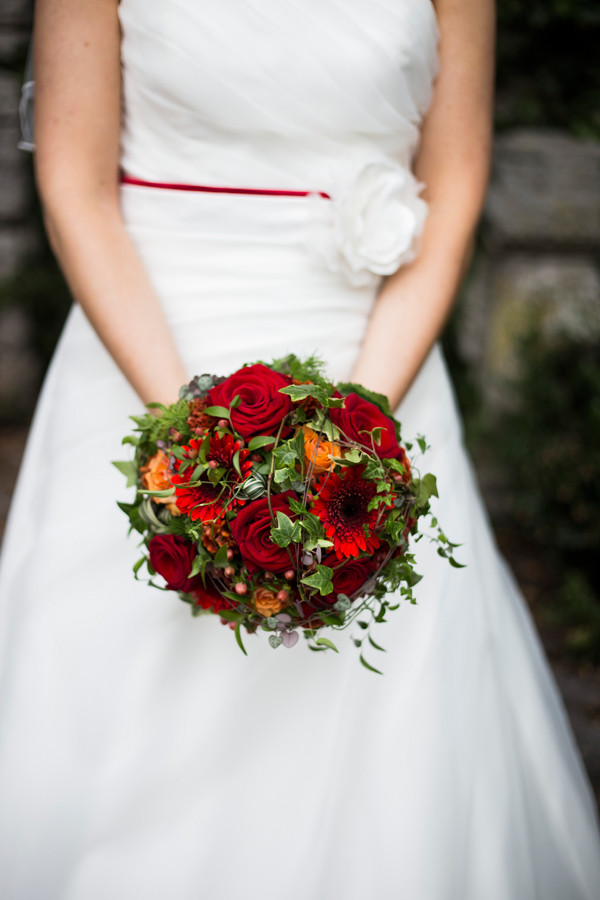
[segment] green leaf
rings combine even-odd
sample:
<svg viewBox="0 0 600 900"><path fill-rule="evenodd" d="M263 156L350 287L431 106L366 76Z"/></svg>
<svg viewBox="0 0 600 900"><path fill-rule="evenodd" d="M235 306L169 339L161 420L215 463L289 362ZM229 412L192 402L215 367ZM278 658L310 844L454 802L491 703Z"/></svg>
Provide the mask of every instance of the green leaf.
<svg viewBox="0 0 600 900"><path fill-rule="evenodd" d="M328 548L334 546L333 542L325 538L320 538L315 539L308 538L303 544L303 548L306 552L310 552L314 550L318 547Z"/></svg>
<svg viewBox="0 0 600 900"><path fill-rule="evenodd" d="M139 489L138 494L145 496L152 497L156 497L163 498L171 496L175 493L175 487L162 490L155 490Z"/></svg>
<svg viewBox="0 0 600 900"><path fill-rule="evenodd" d="M381 652L386 652L384 648L377 644L373 639L369 633L368 638L370 645Z"/></svg>
<svg viewBox="0 0 600 900"><path fill-rule="evenodd" d="M286 394L291 397L292 402L297 402L308 397L313 397L318 400L321 404L326 405L328 398L328 393L327 389L320 385L316 384L302 384L298 385L290 385L279 389L280 393Z"/></svg>
<svg viewBox="0 0 600 900"><path fill-rule="evenodd" d="M218 612L219 617L237 623L242 621L244 617L244 613L237 611L229 609L223 609ZM238 601L241 598L237 597Z"/></svg>
<svg viewBox="0 0 600 900"><path fill-rule="evenodd" d="M194 559L189 573L187 577L192 578L197 575L200 571L202 567L203 562L206 562L202 555L198 554Z"/></svg>
<svg viewBox="0 0 600 900"><path fill-rule="evenodd" d="M315 642L317 645L322 646L329 648L333 650L337 653L339 653L339 650L333 642L327 638L323 637L318 637Z"/></svg>
<svg viewBox="0 0 600 900"><path fill-rule="evenodd" d="M301 538L301 526L299 521L292 521L286 514L281 511L277 511L277 527L271 527L270 533L272 540L279 546L283 548L287 547L291 542L298 542Z"/></svg>
<svg viewBox="0 0 600 900"><path fill-rule="evenodd" d="M332 579L333 573L333 569L324 565L316 564L317 571L313 574L300 579L302 583L319 591L321 595L325 596L333 592L333 584Z"/></svg>
<svg viewBox="0 0 600 900"><path fill-rule="evenodd" d="M295 462L299 459L299 455L292 442L285 442L274 451L274 455L279 464L284 467L293 467Z"/></svg>
<svg viewBox="0 0 600 900"><path fill-rule="evenodd" d="M344 455L343 464L355 464L359 463L363 457L362 451L359 448L355 447L348 452Z"/></svg>
<svg viewBox="0 0 600 900"><path fill-rule="evenodd" d="M227 555L228 548L227 544L222 544L224 545L220 546L212 561L214 566L218 568L227 566L229 562Z"/></svg>
<svg viewBox="0 0 600 900"><path fill-rule="evenodd" d="M333 609L334 609L340 612L344 612L351 607L351 603L350 599L346 594L342 593L337 593L337 602L333 605Z"/></svg>
<svg viewBox="0 0 600 900"><path fill-rule="evenodd" d="M138 470L134 461L112 461L112 463L127 479L126 487L134 486L137 484L138 474Z"/></svg>
<svg viewBox="0 0 600 900"><path fill-rule="evenodd" d="M436 476L430 473L426 473L419 481L418 484L417 505L422 506L426 504L431 496L439 497L437 486Z"/></svg>
<svg viewBox="0 0 600 900"><path fill-rule="evenodd" d="M145 556L144 556L139 559L136 562L133 567L133 572L137 577L137 574L142 565L146 562L147 557Z"/></svg>
<svg viewBox="0 0 600 900"><path fill-rule="evenodd" d="M203 411L204 414L218 418L230 419L230 411L224 407L220 406L208 406Z"/></svg>
<svg viewBox="0 0 600 900"><path fill-rule="evenodd" d="M246 656L248 655L243 643L241 635L241 623L242 622L238 621L235 628L235 637L239 647Z"/></svg>
<svg viewBox="0 0 600 900"><path fill-rule="evenodd" d="M240 477L242 477L242 473L240 465L240 448L234 454L232 460L232 464L235 470Z"/></svg>
<svg viewBox="0 0 600 900"><path fill-rule="evenodd" d="M291 497L288 502L291 510L296 513L300 515L305 515L307 511L305 506L299 501Z"/></svg>
<svg viewBox="0 0 600 900"><path fill-rule="evenodd" d="M456 568L461 568L466 567L467 564L461 564L456 561L451 555L448 559L451 565L452 566Z"/></svg>
<svg viewBox="0 0 600 900"><path fill-rule="evenodd" d="M365 659L361 653L359 657L361 664L367 669L372 672L383 675L381 671L369 664Z"/></svg>
<svg viewBox="0 0 600 900"><path fill-rule="evenodd" d="M383 394L371 391L360 384L347 382L337 384L338 390L345 396L351 393L355 393L361 397L370 401L380 408L383 413L392 419L392 412L390 407L388 398Z"/></svg>
<svg viewBox="0 0 600 900"><path fill-rule="evenodd" d="M242 398L241 394L236 394L232 400L231 399L230 407L232 408L236 408L240 405Z"/></svg>
<svg viewBox="0 0 600 900"><path fill-rule="evenodd" d="M295 470L291 468L283 467L285 468L276 469L273 477L276 484L281 485L285 485L291 482L291 481L297 474Z"/></svg>
<svg viewBox="0 0 600 900"><path fill-rule="evenodd" d="M369 430L365 429L361 429L360 433L365 435L365 437L368 435L377 447L381 442L381 437L383 429L381 426L377 426Z"/></svg>
<svg viewBox="0 0 600 900"><path fill-rule="evenodd" d="M252 437L248 444L248 450L253 451L265 446L272 444L274 444L275 440L274 436L262 435L258 435L253 437Z"/></svg>

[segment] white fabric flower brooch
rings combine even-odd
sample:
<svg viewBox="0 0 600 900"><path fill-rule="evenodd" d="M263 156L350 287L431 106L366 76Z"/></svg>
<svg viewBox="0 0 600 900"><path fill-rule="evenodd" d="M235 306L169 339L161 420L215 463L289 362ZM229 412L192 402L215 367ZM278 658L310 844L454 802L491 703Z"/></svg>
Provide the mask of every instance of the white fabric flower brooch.
<svg viewBox="0 0 600 900"><path fill-rule="evenodd" d="M351 285L360 286L375 283L379 276L393 274L404 264L414 259L419 251L418 243L428 212L428 204L418 195L425 185L417 181L410 169L389 161L369 161L357 167L350 178L335 177L329 200L313 195L319 203L320 212L310 238L310 248L332 271L341 273Z"/></svg>

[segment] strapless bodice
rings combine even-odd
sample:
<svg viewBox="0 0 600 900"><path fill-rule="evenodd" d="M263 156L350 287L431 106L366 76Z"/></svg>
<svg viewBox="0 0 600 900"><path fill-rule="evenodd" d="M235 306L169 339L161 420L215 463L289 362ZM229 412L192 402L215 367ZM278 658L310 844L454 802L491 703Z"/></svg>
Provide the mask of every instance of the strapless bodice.
<svg viewBox="0 0 600 900"><path fill-rule="evenodd" d="M420 124L430 102L438 64L438 24L432 0L159 0L120 0L119 13L122 30L123 106L121 164L130 174L148 179L272 188L328 190L333 187L336 172L359 159L388 159L409 167L418 142Z"/></svg>

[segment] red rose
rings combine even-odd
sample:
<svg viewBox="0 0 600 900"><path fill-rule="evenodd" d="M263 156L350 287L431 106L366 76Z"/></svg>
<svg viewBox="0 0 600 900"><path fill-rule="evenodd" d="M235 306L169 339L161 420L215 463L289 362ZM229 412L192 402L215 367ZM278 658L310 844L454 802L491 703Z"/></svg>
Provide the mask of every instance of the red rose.
<svg viewBox="0 0 600 900"><path fill-rule="evenodd" d="M244 367L210 390L207 394L210 404L229 408L231 402L238 393L242 397L239 405L231 410L231 422L236 431L246 439L256 435L268 435L276 433L282 420L292 409L291 398L286 394L279 393L279 388L285 387L291 384L291 379L261 364L256 364ZM287 437L291 429L285 427L281 436Z"/></svg>
<svg viewBox="0 0 600 900"><path fill-rule="evenodd" d="M150 562L155 571L164 578L170 589L187 593L201 585L202 581L200 576L190 579L188 576L197 553L195 545L184 538L170 534L164 534L152 537L149 543L149 556Z"/></svg>
<svg viewBox="0 0 600 900"><path fill-rule="evenodd" d="M372 439L369 432L378 427L382 429L380 434L379 443L374 439L374 449L377 456L381 458L397 457L403 452L396 437L394 422L375 405L355 393L351 393L345 397L344 407L340 408L333 408L329 410L332 421L340 428L343 437L349 440L354 441L373 451Z"/></svg>
<svg viewBox="0 0 600 900"><path fill-rule="evenodd" d="M280 573L290 568L291 564L288 548L279 547L271 538L270 531L272 523L267 498L264 497L251 502L241 509L231 523L231 533L240 551L243 561L251 574L261 570ZM290 510L288 498L297 498L294 490L271 496L271 502L275 520L277 511L281 511L293 520L296 515Z"/></svg>

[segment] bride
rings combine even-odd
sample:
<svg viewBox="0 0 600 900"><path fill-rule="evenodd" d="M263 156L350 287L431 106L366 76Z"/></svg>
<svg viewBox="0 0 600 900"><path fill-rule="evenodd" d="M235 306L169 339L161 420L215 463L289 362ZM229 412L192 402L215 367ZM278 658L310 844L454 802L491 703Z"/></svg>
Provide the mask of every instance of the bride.
<svg viewBox="0 0 600 900"><path fill-rule="evenodd" d="M489 175L495 16L489 0L351 0L36 0L34 25L35 173L47 233L75 300L43 386L12 505L1 567L0 885L5 900L71 900L287 898L291 900L413 900L592 900L600 895L600 839L593 797L564 708L522 596L495 543L462 436L462 426L439 340L468 263ZM417 605L403 604L380 628L384 677L364 671L349 639L337 654L278 649L248 635L246 659L216 617L190 618L187 606L134 580L131 569L138 553L116 501L127 499L121 476L109 463L121 457L130 416L152 401L170 403L194 373L228 374L248 361L316 351L326 360L331 378L357 381L388 396L408 440L424 433L429 444L422 463L438 480L437 514L466 567L453 571L425 538L417 544Z"/></svg>

